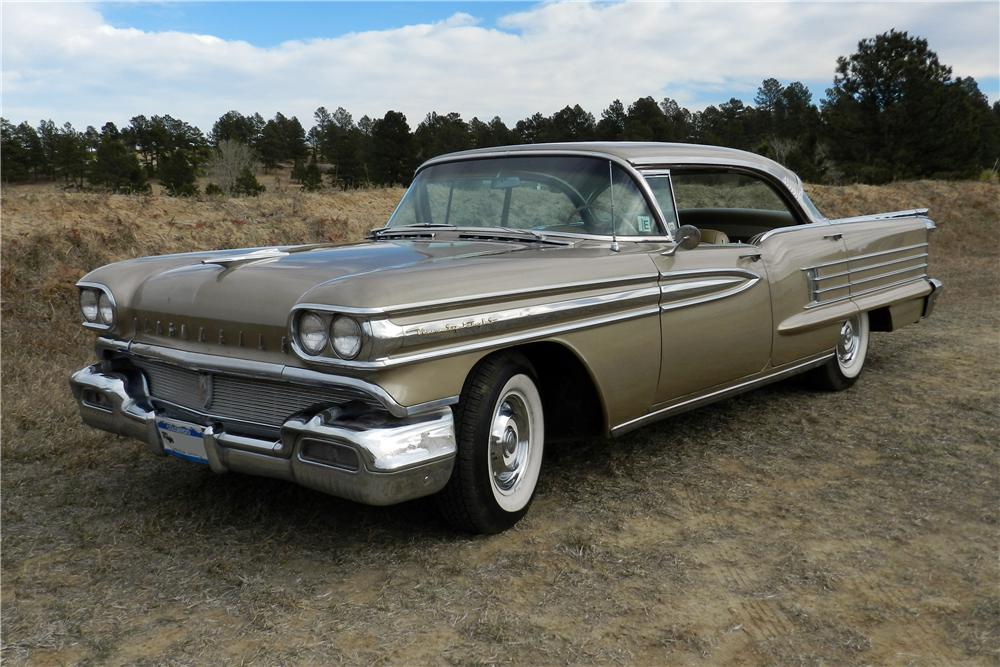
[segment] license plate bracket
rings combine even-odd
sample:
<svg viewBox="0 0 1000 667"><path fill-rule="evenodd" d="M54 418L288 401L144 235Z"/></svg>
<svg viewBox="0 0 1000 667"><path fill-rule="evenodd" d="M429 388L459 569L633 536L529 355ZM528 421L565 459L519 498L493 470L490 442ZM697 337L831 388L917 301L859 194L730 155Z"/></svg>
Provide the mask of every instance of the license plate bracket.
<svg viewBox="0 0 1000 667"><path fill-rule="evenodd" d="M183 460L206 465L208 464L206 449L203 437L204 428L198 425L161 417L156 419L156 425L165 453Z"/></svg>

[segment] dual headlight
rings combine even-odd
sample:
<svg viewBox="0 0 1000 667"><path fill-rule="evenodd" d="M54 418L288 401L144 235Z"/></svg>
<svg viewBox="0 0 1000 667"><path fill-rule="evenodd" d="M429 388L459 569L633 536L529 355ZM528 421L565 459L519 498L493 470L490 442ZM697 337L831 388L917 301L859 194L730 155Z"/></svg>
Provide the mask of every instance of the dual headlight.
<svg viewBox="0 0 1000 667"><path fill-rule="evenodd" d="M364 333L361 324L356 320L346 315L332 314L310 311L303 311L297 316L296 333L298 342L303 351L314 356L322 354L329 346L338 357L349 360L358 356L362 349Z"/></svg>
<svg viewBox="0 0 1000 667"><path fill-rule="evenodd" d="M79 297L81 314L86 323L106 326L110 327L115 323L116 307L114 301L109 292L98 288L86 287L81 287Z"/></svg>

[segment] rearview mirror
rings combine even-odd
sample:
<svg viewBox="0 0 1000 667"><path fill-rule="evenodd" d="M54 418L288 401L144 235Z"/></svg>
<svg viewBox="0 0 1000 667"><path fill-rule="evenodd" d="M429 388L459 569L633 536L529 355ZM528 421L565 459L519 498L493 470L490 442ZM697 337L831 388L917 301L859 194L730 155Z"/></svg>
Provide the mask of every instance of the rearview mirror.
<svg viewBox="0 0 1000 667"><path fill-rule="evenodd" d="M665 256L671 256L675 254L678 249L682 249L689 250L695 248L700 244L701 240L700 229L691 225L682 225L674 232L674 246L661 254Z"/></svg>

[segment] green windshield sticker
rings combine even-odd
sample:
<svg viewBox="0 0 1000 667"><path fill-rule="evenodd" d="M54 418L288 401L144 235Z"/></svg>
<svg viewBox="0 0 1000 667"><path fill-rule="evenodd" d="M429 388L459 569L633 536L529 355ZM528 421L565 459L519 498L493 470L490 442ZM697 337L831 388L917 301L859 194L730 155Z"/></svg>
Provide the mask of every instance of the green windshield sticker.
<svg viewBox="0 0 1000 667"><path fill-rule="evenodd" d="M652 227L651 220L650 216L643 215L639 215L637 218L638 228L641 233L648 233L652 231Z"/></svg>

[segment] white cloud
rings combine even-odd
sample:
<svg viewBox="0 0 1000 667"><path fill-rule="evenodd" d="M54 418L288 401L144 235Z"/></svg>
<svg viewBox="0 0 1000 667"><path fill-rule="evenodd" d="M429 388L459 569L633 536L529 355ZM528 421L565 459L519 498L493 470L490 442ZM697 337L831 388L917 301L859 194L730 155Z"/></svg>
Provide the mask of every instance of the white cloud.
<svg viewBox="0 0 1000 667"><path fill-rule="evenodd" d="M858 40L895 27L923 36L957 74L995 81L1000 74L1000 6L996 3L728 3L661 2L626 4L557 3L536 5L502 18L497 28L484 27L470 14L460 13L440 22L305 41L290 41L269 49L212 36L178 32L148 32L110 27L95 7L77 4L3 4L3 116L16 120L48 117L82 126L113 120L122 124L135 114L169 113L207 129L227 109L298 115L307 125L316 106L343 106L359 117L398 108L416 125L427 111L460 111L465 117L501 115L509 124L535 111L549 112L575 102L596 113L616 97L628 102L642 95L670 96L695 107L753 91L764 76L826 84L831 80L836 56L852 53ZM999 91L984 90L995 101Z"/></svg>

